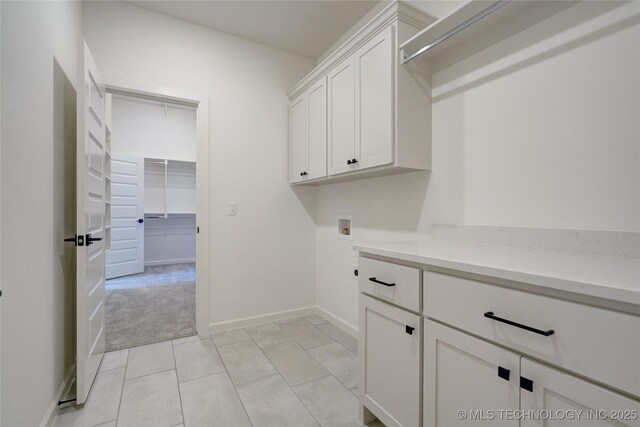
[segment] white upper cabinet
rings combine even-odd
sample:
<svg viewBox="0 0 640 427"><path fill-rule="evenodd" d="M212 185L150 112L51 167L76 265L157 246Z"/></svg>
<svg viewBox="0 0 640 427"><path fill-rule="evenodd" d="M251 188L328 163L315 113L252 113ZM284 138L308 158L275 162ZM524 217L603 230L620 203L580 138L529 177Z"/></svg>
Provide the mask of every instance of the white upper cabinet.
<svg viewBox="0 0 640 427"><path fill-rule="evenodd" d="M404 3L394 2L388 6L320 64L288 93L290 101L290 183L330 182L332 177L365 177L368 170L377 176L431 169L430 117L431 105L429 77L425 67L406 67L399 64L399 43L408 39L432 21L430 17ZM306 156L304 167L301 159ZM296 113L297 108L306 111Z"/></svg>
<svg viewBox="0 0 640 427"><path fill-rule="evenodd" d="M305 95L303 94L290 103L289 117L290 123L289 131L290 143L290 183L300 182L304 180L304 174L306 167L306 108Z"/></svg>
<svg viewBox="0 0 640 427"><path fill-rule="evenodd" d="M393 119L394 115L393 74L394 63L393 38L395 27L391 25L359 49L355 54L356 95L355 112L356 110L355 169L361 169L393 163Z"/></svg>
<svg viewBox="0 0 640 427"><path fill-rule="evenodd" d="M329 97L328 104L328 122L329 136L328 140L329 176L353 170L352 161L355 157L355 75L353 58L349 57L332 70L328 76Z"/></svg>
<svg viewBox="0 0 640 427"><path fill-rule="evenodd" d="M306 96L307 101L307 127L308 125L307 158L306 179L315 179L327 176L327 87L325 79L322 79L309 89Z"/></svg>
<svg viewBox="0 0 640 427"><path fill-rule="evenodd" d="M291 183L303 182L307 180L325 177L327 173L327 96L326 79L321 79L290 103L290 171L289 178Z"/></svg>

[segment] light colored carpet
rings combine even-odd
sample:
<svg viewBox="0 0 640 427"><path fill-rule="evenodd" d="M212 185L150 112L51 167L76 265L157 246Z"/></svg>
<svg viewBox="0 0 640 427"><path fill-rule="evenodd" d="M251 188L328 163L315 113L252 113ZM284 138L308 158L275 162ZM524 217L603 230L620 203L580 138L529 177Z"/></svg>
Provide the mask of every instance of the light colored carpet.
<svg viewBox="0 0 640 427"><path fill-rule="evenodd" d="M106 311L105 315L106 331L106 351L111 351L159 342L188 336L195 335L195 264L177 264L166 266L157 266L146 268L144 273L126 277L108 280L106 284Z"/></svg>

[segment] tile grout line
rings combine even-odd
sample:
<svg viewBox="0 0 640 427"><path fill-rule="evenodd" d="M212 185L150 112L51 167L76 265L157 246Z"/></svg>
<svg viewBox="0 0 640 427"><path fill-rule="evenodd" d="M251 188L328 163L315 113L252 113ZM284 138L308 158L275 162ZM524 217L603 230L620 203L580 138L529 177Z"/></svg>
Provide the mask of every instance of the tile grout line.
<svg viewBox="0 0 640 427"><path fill-rule="evenodd" d="M182 398L181 394L179 378L178 379L177 365L175 355L175 349L172 341L171 346L171 347L174 365L176 382L179 399L181 416L182 420L183 425L187 424L185 419Z"/></svg>
<svg viewBox="0 0 640 427"><path fill-rule="evenodd" d="M225 372L228 377L231 384L238 398L250 424L252 426L254 425L242 399L238 392L237 388L234 382L231 378L229 371L224 360L220 354L212 336L210 334L215 349L218 354L223 365L225 369L224 373ZM249 336L253 342L253 340L248 332L243 328L242 328Z"/></svg>
<svg viewBox="0 0 640 427"><path fill-rule="evenodd" d="M130 354L131 352L129 348L127 351L127 356L124 369L122 385L121 390L121 395L119 400L117 413L116 422L116 427L118 424L118 422L120 418L120 413L122 405L122 401L124 392L124 387L126 380L126 376Z"/></svg>

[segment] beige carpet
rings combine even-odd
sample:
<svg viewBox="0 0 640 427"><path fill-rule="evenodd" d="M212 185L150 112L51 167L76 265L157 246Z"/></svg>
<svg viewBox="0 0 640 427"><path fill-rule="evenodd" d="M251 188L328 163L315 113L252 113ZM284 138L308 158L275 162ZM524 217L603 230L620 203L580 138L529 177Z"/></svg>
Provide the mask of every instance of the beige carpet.
<svg viewBox="0 0 640 427"><path fill-rule="evenodd" d="M145 280L150 286L127 287L127 278L116 279L122 286L107 285L105 322L106 326L106 351L111 351L159 342L188 336L195 335L195 280L176 281L166 280L169 271L156 274L152 271L146 271L141 275L131 276L130 283L141 282L140 277L145 276ZM171 270L180 269L178 265Z"/></svg>

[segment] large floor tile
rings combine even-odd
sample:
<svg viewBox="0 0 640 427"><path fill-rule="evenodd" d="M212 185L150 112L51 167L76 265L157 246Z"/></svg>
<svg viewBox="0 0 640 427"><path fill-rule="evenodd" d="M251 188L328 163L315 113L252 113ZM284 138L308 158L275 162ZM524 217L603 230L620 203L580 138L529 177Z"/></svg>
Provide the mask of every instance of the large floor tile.
<svg viewBox="0 0 640 427"><path fill-rule="evenodd" d="M329 375L328 371L322 367L320 363L312 357L297 343L291 341L262 348L263 351L289 385L294 386Z"/></svg>
<svg viewBox="0 0 640 427"><path fill-rule="evenodd" d="M304 320L305 319L314 325L318 325L327 322L327 320L317 314L312 314L310 315L304 316Z"/></svg>
<svg viewBox="0 0 640 427"><path fill-rule="evenodd" d="M175 371L171 370L125 381L120 412L118 419L118 427L170 427L179 424L183 421L177 379Z"/></svg>
<svg viewBox="0 0 640 427"><path fill-rule="evenodd" d="M228 345L218 348L219 352L233 382L237 385L259 378L278 373L271 363L253 341L244 341L237 343Z"/></svg>
<svg viewBox="0 0 640 427"><path fill-rule="evenodd" d="M358 425L358 399L342 384L332 376L328 376L323 378L306 383L293 388L294 391L316 419L322 426L349 425Z"/></svg>
<svg viewBox="0 0 640 427"><path fill-rule="evenodd" d="M350 389L356 387L358 381L357 358L354 354L346 349L341 345L337 343L327 344L307 351L315 358L341 382Z"/></svg>
<svg viewBox="0 0 640 427"><path fill-rule="evenodd" d="M123 368L126 366L129 349L117 350L119 351L108 352L103 355L102 361L99 370L100 372L119 368Z"/></svg>
<svg viewBox="0 0 640 427"><path fill-rule="evenodd" d="M301 319L295 321L287 322L280 325L281 328L305 349L307 349L334 342L330 337L306 320Z"/></svg>
<svg viewBox="0 0 640 427"><path fill-rule="evenodd" d="M277 324L271 322L262 325L246 328L246 330L260 348L285 342L291 341L291 338L285 333L282 330Z"/></svg>
<svg viewBox="0 0 640 427"><path fill-rule="evenodd" d="M225 368L219 355L210 338L202 340L198 340L176 345L174 345L174 351L177 373L179 382L182 382L208 375L216 373L223 372Z"/></svg>
<svg viewBox="0 0 640 427"><path fill-rule="evenodd" d="M108 422L117 418L125 372L125 368L119 368L98 373L89 395L86 403L81 407L71 407L62 409L56 417L54 423L54 427L71 426L93 426Z"/></svg>
<svg viewBox="0 0 640 427"><path fill-rule="evenodd" d="M325 323L316 326L321 330L348 349L348 350L353 351L358 349L358 340L338 327L330 323Z"/></svg>
<svg viewBox="0 0 640 427"><path fill-rule="evenodd" d="M236 388L254 426L259 427L265 426L284 427L289 426L293 427L314 426L318 425L309 412L279 374L259 379L241 385Z"/></svg>
<svg viewBox="0 0 640 427"><path fill-rule="evenodd" d="M126 375L126 380L164 371L170 370L175 368L172 345L170 341L131 348L129 352Z"/></svg>
<svg viewBox="0 0 640 427"><path fill-rule="evenodd" d="M233 329L235 330L224 331L211 334L211 336L216 346L218 347L239 342L244 341L252 339L244 329Z"/></svg>
<svg viewBox="0 0 640 427"><path fill-rule="evenodd" d="M211 375L185 382L180 384L180 388L186 427L192 427L208 426L213 427L237 427L252 426L238 395L226 371L218 374Z"/></svg>
<svg viewBox="0 0 640 427"><path fill-rule="evenodd" d="M175 346L176 345L183 344L189 342L195 341L197 340L210 338L210 336L202 337L198 335L194 335L186 337L185 337L172 340L172 344Z"/></svg>

